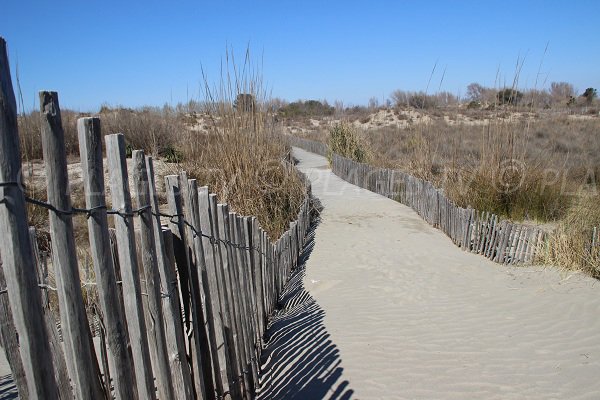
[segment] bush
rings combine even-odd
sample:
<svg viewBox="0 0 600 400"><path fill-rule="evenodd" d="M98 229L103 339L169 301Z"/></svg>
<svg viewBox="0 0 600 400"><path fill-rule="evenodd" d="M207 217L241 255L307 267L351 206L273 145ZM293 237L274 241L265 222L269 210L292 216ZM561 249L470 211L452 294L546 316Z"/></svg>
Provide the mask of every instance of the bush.
<svg viewBox="0 0 600 400"><path fill-rule="evenodd" d="M467 109L478 109L482 108L482 106L481 102L473 100L474 101L470 101L467 106Z"/></svg>
<svg viewBox="0 0 600 400"><path fill-rule="evenodd" d="M175 145L177 138L181 133L184 128L176 112L169 107L158 108L152 107L146 107L136 110L124 108L119 108L111 109L104 107L101 117L103 130L103 134L124 133L127 144L132 149L140 149L149 155L160 156L164 154L166 150Z"/></svg>
<svg viewBox="0 0 600 400"><path fill-rule="evenodd" d="M300 101L300 100L279 108L279 114L283 117L317 117L330 116L334 114L335 108L327 104L327 102L321 102L317 100Z"/></svg>
<svg viewBox="0 0 600 400"><path fill-rule="evenodd" d="M359 138L357 132L351 125L344 123L339 123L332 127L329 132L328 144L329 148L328 158L331 163L333 153L335 153L358 162L367 162L369 158L369 152L366 143Z"/></svg>
<svg viewBox="0 0 600 400"><path fill-rule="evenodd" d="M509 88L501 89L497 94L497 99L499 104L504 104L515 105L519 103L523 97L523 93L517 90Z"/></svg>
<svg viewBox="0 0 600 400"><path fill-rule="evenodd" d="M234 108L239 112L251 112L255 110L256 104L253 94L243 93L238 94L234 103Z"/></svg>
<svg viewBox="0 0 600 400"><path fill-rule="evenodd" d="M593 100L597 97L597 90L593 88L589 87L591 88L587 88L582 95L582 96L585 100L587 104L592 104Z"/></svg>
<svg viewBox="0 0 600 400"><path fill-rule="evenodd" d="M409 97L409 105L417 109L429 109L437 107L437 98L434 96L426 94L422 92L417 93L413 94Z"/></svg>

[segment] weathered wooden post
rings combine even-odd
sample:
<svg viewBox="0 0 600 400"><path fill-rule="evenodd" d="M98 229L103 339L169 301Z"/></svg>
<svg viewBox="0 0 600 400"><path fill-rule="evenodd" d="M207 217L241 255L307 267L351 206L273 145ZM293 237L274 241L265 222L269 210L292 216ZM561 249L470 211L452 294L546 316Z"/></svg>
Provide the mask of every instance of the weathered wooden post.
<svg viewBox="0 0 600 400"><path fill-rule="evenodd" d="M161 224L158 201L156 192L153 159L147 155L146 162L151 204L153 215L153 224L158 266L162 288L166 293L163 297L163 312L169 364L171 372L174 395L176 399L191 399L193 395L191 372L186 358L184 333L181 315L181 308L177 283L175 276L172 234L170 230L166 234ZM169 247L164 243L169 240Z"/></svg>
<svg viewBox="0 0 600 400"><path fill-rule="evenodd" d="M207 394L213 396L213 393L207 393L205 378L202 366L202 356L199 351L201 347L200 341L201 337L200 329L204 329L200 295L197 291L199 285L194 280L192 273L194 260L193 255L194 248L191 228L185 224L184 220L188 222L189 214L189 207L183 205L187 201L187 177L183 173L182 176L170 175L165 177L165 183L170 214L180 216L171 222L173 233L180 243L179 254L175 255L178 262L178 273L183 276L182 283L186 285L184 298L184 302L192 302L188 307L187 323L193 328L193 337L189 338L189 349L192 367L192 378L196 395L200 399L206 399Z"/></svg>
<svg viewBox="0 0 600 400"><path fill-rule="evenodd" d="M92 343L89 325L84 306L74 238L69 189L64 136L57 92L41 91L40 96L40 106L42 133L42 142L46 172L48 202L57 209L65 212L49 211L49 223L52 242L53 263L55 267L62 328L67 366L77 398L101 398L105 397L99 368Z"/></svg>
<svg viewBox="0 0 600 400"><path fill-rule="evenodd" d="M237 385L240 397L244 393L243 374L243 365L242 367L243 351L239 336L241 331L237 317L237 312L238 308L234 296L235 287L232 272L233 267L232 252L230 246L225 243L230 242L229 219L228 205L218 204L217 209L220 244L222 266L223 270L225 294L226 294L229 314L228 323L229 321L230 336L229 340L231 341L230 349L235 350L230 353L236 366L234 375L234 379L237 380Z"/></svg>
<svg viewBox="0 0 600 400"><path fill-rule="evenodd" d="M83 118L78 120L78 133L86 204L86 208L97 210L88 217L88 224L90 248L94 266L100 305L103 315L107 341L111 357L114 380L115 395L119 399L130 399L138 395L133 374L133 361L128 351L127 344L127 330L119 297L115 295L118 291L114 266L111 251L106 208L102 151L102 138L99 118Z"/></svg>
<svg viewBox="0 0 600 400"><path fill-rule="evenodd" d="M161 300L161 287L155 243L153 220L146 162L144 151L136 150L132 152L133 168L133 176L136 201L138 209L142 210L139 215L141 255L148 301L148 306L146 310L146 323L151 359L157 381L158 397L162 400L174 399L171 376L169 366Z"/></svg>
<svg viewBox="0 0 600 400"><path fill-rule="evenodd" d="M31 252L31 246L23 191L19 184L21 167L21 155L17 124L17 109L12 85L5 39L0 37L0 234L0 252L3 258L4 273L8 287L8 296L12 315L19 338L20 351L30 399L58 399L58 388L56 384L49 346L48 337L45 326L34 261Z"/></svg>
<svg viewBox="0 0 600 400"><path fill-rule="evenodd" d="M212 347L214 366L218 369L214 375L220 375L220 379L216 380L217 386L216 390L221 394L229 391L229 382L231 379L228 366L229 362L228 357L228 349L223 324L223 316L221 312L222 307L221 303L222 295L220 292L224 289L219 285L220 267L217 263L218 253L218 246L215 240L215 228L211 216L209 188L205 186L198 189L199 220L201 231L207 235L202 237L202 242L205 255L206 276L203 280L210 296L211 305L209 316L212 320L214 325L214 343ZM212 236L212 240L205 236Z"/></svg>
<svg viewBox="0 0 600 400"><path fill-rule="evenodd" d="M112 202L113 208L121 212L114 217L120 269L122 277L124 307L127 318L128 329L133 357L136 380L140 399L156 399L152 370L142 304L139 267L136 252L131 200L125 155L125 143L123 134L114 134L106 136L106 149L110 178Z"/></svg>

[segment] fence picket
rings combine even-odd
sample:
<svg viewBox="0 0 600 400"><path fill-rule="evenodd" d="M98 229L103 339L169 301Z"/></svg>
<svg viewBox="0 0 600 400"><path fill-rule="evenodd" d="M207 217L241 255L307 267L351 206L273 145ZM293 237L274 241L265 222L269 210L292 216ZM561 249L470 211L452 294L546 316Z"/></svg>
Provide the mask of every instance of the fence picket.
<svg viewBox="0 0 600 400"><path fill-rule="evenodd" d="M122 280L124 308L127 319L127 325L133 357L139 399L155 399L154 381L142 305L140 278L140 273L137 259L133 217L131 215L132 209L125 155L125 143L123 134L113 134L105 136L107 160L110 177L112 203L113 207L123 213L115 215L114 220L119 261Z"/></svg>
<svg viewBox="0 0 600 400"><path fill-rule="evenodd" d="M232 248L225 243L231 242L231 240L228 204L217 204L217 211L219 219L219 236L222 241L220 242L222 266L224 274L225 293L227 294L227 301L229 308L230 339L231 341L230 347L233 351L231 352L235 366L234 380L237 384L237 389L240 397L246 392L244 378L244 355L243 336L241 328L241 323L239 319L239 305L236 292L237 284L234 273L235 267Z"/></svg>
<svg viewBox="0 0 600 400"><path fill-rule="evenodd" d="M98 209L88 219L88 225L90 248L94 266L100 307L104 318L103 322L113 370L115 396L120 399L126 399L133 398L136 391L135 380L133 373L133 361L127 349L127 330L123 312L118 296L113 295L118 291L117 282L112 256L106 249L110 249L110 242L106 209L103 162L102 153L102 140L100 120L96 118L83 118L78 120L78 131L86 205L90 209Z"/></svg>
<svg viewBox="0 0 600 400"><path fill-rule="evenodd" d="M171 374L169 368L161 295L161 284L159 275L154 226L153 221L151 200L144 152L140 150L134 150L132 154L133 168L133 177L137 207L145 210L139 213L140 236L142 269L144 274L147 298L147 308L145 309L146 323L151 360L158 390L159 399L173 399L173 392Z"/></svg>
<svg viewBox="0 0 600 400"><path fill-rule="evenodd" d="M73 228L72 214L49 211L49 223L52 247L53 263L55 269L61 320L67 366L76 397L81 398L103 398L107 397L102 384L100 371L93 346L89 324L83 302ZM40 96L40 111L42 118L42 144L46 171L48 202L59 210L71 210L70 193L66 190L69 186L64 136L57 93L41 91Z"/></svg>
<svg viewBox="0 0 600 400"><path fill-rule="evenodd" d="M216 262L218 255L217 243L206 237L202 237L202 242L205 255L206 275L203 279L207 288L207 292L210 296L210 303L207 307L208 314L208 318L213 320L214 338L211 348L214 363L215 375L219 374L219 379L216 380L216 389L220 396L229 391L229 383L231 379L230 368L228 358L228 351L221 312L223 308L222 303L222 293L223 289L220 275L219 266ZM215 227L211 214L209 188L205 186L198 189L198 194L199 214L201 231L213 237L215 236Z"/></svg>

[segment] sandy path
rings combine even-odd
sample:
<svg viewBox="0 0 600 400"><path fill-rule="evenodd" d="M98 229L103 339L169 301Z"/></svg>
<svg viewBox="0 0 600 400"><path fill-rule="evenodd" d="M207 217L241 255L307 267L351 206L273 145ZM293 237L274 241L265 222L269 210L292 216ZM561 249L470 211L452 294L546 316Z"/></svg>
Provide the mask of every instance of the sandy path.
<svg viewBox="0 0 600 400"><path fill-rule="evenodd" d="M314 194L323 204L322 221L316 230L314 247L306 264L306 272L297 277L304 290L304 312L295 304L290 304L271 329L275 336L267 350L265 382L276 382L279 386L264 398L447 399L599 399L600 392L600 283L583 275L533 267L509 267L495 264L482 257L460 251L444 234L428 225L408 207L346 183L331 173L324 158L295 148L293 153L300 161L299 168L311 178ZM335 349L335 377L328 382L319 376L319 392L311 397L294 395L304 385L294 381L301 375L306 383L311 370L285 378L286 362L304 363L298 354L290 358L286 345L294 335L293 330L282 325L290 317L305 319L316 310L319 318L315 331L325 332L329 348ZM315 353L308 363L319 359L320 350L311 348L309 342L304 344L304 352ZM305 336L314 336L314 326L301 332ZM323 376L325 368L316 371ZM332 368L325 371L330 377Z"/></svg>

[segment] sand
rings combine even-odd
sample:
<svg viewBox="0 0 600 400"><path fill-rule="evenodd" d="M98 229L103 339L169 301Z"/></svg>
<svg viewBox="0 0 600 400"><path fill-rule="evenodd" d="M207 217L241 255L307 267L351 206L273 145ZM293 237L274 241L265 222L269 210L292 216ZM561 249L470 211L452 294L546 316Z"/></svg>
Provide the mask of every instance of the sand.
<svg viewBox="0 0 600 400"><path fill-rule="evenodd" d="M416 213L406 206L346 183L331 173L324 158L295 148L299 168L310 177L315 195L324 207L315 235L314 247L302 270L292 278L293 293L287 293L282 302L284 308L269 331L271 336L263 361L264 374L260 398L314 399L599 399L600 392L600 283L582 274L538 267L512 267L495 264L480 256L460 251L444 234L425 223Z"/></svg>

